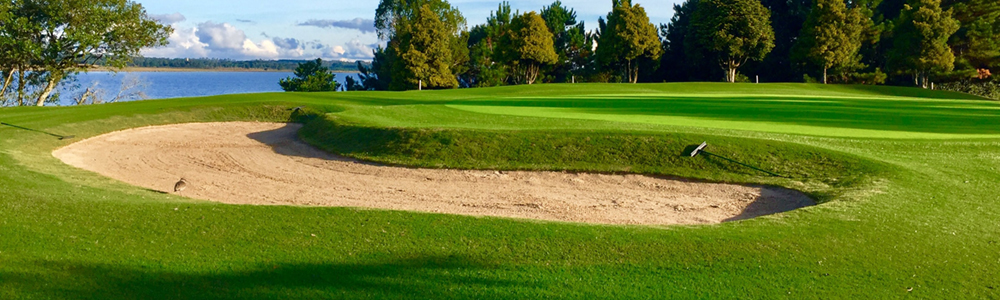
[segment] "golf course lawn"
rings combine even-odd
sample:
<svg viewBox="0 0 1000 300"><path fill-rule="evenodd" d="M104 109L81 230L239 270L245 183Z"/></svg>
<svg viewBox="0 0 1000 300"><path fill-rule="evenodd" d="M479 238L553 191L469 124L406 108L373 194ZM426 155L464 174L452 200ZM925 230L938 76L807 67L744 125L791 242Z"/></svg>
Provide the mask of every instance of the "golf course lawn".
<svg viewBox="0 0 1000 300"><path fill-rule="evenodd" d="M59 299L536 298L929 298L998 299L1000 291L1000 103L962 94L907 88L834 85L679 83L675 84L563 84L438 91L249 94L69 107L0 108L0 122L16 126L0 125L0 299ZM614 226L349 208L229 205L191 199L135 187L63 164L50 152L81 139L123 129L160 124L227 121L302 122L301 138L323 150L384 164L438 168L637 173L708 181L773 185L802 190L820 204L777 215L715 225L685 226ZM710 152L779 173L778 178L707 156L689 157L683 152L706 140Z"/></svg>

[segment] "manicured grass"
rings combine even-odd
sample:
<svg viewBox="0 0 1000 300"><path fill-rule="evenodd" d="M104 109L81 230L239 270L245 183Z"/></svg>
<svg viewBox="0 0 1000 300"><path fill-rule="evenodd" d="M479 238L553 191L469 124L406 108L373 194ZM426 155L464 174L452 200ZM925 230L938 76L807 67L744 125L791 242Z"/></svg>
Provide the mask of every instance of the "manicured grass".
<svg viewBox="0 0 1000 300"><path fill-rule="evenodd" d="M431 167L526 169L644 173L717 181L762 183L797 188L816 196L824 204L783 214L719 225L659 227L604 226L344 208L232 206L186 199L137 188L61 164L49 152L72 141L0 125L0 298L143 298L222 299L267 298L849 298L1000 298L1000 195L1000 104L958 94L886 87L799 85L656 84L652 85L550 85L469 90L386 93L259 94L114 104L88 107L0 109L0 121L79 139L125 128L156 124L234 120L297 121L306 123L302 138L326 149L378 162ZM768 168L789 178L774 178L720 161L680 156L686 146L708 140L714 152ZM288 108L305 105L305 112L292 115Z"/></svg>

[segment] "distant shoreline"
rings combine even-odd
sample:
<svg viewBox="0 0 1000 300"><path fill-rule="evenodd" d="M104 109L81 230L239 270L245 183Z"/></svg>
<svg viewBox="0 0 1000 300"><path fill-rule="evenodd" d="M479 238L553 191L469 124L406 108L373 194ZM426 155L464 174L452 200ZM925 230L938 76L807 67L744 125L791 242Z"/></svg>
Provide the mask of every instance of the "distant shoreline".
<svg viewBox="0 0 1000 300"><path fill-rule="evenodd" d="M127 67L120 70L116 70L105 67L96 67L88 71L107 72L111 72L115 71L122 72L283 72L287 73L294 72L294 70L268 69L233 68L213 68L209 69L197 68L168 68L146 67ZM334 70L333 73L357 73L357 71L339 70Z"/></svg>

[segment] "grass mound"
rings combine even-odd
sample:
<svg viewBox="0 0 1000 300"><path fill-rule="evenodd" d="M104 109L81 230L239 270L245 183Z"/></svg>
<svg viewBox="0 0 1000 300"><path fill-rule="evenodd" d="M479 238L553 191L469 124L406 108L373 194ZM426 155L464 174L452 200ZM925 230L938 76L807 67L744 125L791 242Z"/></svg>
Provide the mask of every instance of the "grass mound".
<svg viewBox="0 0 1000 300"><path fill-rule="evenodd" d="M299 134L302 139L324 150L359 159L386 164L436 168L518 170L550 170L580 172L621 172L683 177L710 181L776 184L805 190L821 200L831 199L838 189L869 183L879 176L883 165L854 156L824 149L786 142L688 133L675 133L562 130L479 130L448 128L385 128L346 123L334 114L311 116ZM713 153L752 165L760 166L785 177L778 178L710 156L690 157L691 146L709 140Z"/></svg>

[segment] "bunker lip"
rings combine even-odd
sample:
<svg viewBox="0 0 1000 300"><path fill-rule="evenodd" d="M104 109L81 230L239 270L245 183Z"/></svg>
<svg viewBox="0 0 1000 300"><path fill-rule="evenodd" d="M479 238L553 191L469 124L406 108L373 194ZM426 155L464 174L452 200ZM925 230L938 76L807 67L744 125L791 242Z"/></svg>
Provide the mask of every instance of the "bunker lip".
<svg viewBox="0 0 1000 300"><path fill-rule="evenodd" d="M776 187L695 182L635 175L521 171L498 171L423 169L373 165L326 153L298 140L296 134L301 125L278 123L228 122L224 123L193 123L145 127L114 132L84 140L54 151L53 155L68 164L134 185L158 191L171 192L178 179L185 178L189 186L180 196L232 204L358 207L481 216L490 216L604 224L639 224L643 225L708 224L745 219L787 211L816 204L801 192Z"/></svg>

